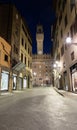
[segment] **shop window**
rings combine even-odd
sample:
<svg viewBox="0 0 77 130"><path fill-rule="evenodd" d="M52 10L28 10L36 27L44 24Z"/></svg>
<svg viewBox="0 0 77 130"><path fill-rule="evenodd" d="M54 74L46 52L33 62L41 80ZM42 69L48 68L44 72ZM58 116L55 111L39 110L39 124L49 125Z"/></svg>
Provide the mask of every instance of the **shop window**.
<svg viewBox="0 0 77 130"><path fill-rule="evenodd" d="M8 55L5 54L4 59L4 60L8 62Z"/></svg>
<svg viewBox="0 0 77 130"><path fill-rule="evenodd" d="M74 58L74 50L71 54L71 60L74 60L75 56Z"/></svg>

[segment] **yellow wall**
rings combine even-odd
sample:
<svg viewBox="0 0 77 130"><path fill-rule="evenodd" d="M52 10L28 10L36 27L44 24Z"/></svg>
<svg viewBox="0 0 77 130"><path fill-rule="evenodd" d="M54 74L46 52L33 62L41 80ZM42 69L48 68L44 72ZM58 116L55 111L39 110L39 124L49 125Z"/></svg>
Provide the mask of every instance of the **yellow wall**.
<svg viewBox="0 0 77 130"><path fill-rule="evenodd" d="M11 64L10 63L10 59L11 47L1 36L0 38L0 65L6 67L8 67L9 68ZM8 62L4 60L5 54L8 56Z"/></svg>

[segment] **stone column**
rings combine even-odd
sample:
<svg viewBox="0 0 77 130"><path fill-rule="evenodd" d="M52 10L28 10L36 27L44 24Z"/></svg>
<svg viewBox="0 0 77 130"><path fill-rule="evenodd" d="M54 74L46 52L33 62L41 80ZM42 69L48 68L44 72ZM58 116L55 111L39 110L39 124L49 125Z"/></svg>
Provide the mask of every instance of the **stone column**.
<svg viewBox="0 0 77 130"><path fill-rule="evenodd" d="M12 81L13 83L12 71L10 71L9 78L9 92L12 92Z"/></svg>

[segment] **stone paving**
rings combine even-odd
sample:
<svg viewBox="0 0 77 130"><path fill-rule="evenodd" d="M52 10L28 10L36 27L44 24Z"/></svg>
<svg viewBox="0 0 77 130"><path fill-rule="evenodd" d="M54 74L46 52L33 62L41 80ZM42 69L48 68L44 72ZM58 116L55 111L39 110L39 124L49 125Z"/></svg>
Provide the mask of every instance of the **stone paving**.
<svg viewBox="0 0 77 130"><path fill-rule="evenodd" d="M30 89L26 91L16 92L11 95L7 96L9 95L2 96L0 96L4 98L0 98L0 130L77 130L77 102L76 100L72 100L69 98L68 97L70 96L62 96L58 93L56 92L54 88L50 87L51 88L38 88Z"/></svg>

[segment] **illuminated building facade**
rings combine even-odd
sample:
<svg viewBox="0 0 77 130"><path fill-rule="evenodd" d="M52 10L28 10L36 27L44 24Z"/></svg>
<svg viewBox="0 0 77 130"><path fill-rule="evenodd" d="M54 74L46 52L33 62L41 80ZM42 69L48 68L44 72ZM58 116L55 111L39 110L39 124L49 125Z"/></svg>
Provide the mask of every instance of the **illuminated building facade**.
<svg viewBox="0 0 77 130"><path fill-rule="evenodd" d="M53 28L53 32L56 32L54 33L53 34L53 39L54 43L53 41L54 47L53 45L54 58L55 60L61 63L60 73L61 75L61 85L59 87L65 90L70 91L76 92L77 90L77 45L74 43L77 43L77 2L73 0L57 0L56 5L56 12L57 20ZM71 37L72 41L71 44L66 43L66 41L67 37Z"/></svg>
<svg viewBox="0 0 77 130"><path fill-rule="evenodd" d="M30 83L32 74L32 70L31 66L32 62L32 40L30 32L28 27L25 21L14 5L10 4L1 4L0 7L0 18L1 16L0 23L0 36L4 38L9 44L10 46L11 44L11 73L13 82L12 83L12 88L10 88L15 90L18 89L25 89L27 87L29 88L31 86Z"/></svg>

